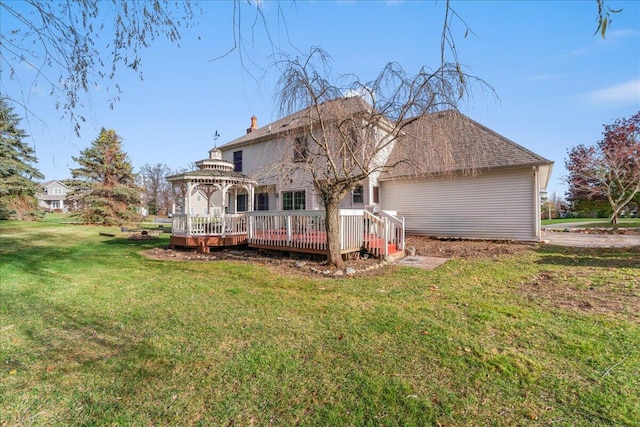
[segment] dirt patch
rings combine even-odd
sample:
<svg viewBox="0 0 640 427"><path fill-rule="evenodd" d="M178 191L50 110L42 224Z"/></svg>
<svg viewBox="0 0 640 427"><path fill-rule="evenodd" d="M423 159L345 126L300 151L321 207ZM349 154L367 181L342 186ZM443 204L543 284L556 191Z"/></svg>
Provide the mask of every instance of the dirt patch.
<svg viewBox="0 0 640 427"><path fill-rule="evenodd" d="M584 268L577 271L575 269L569 272L542 271L530 281L521 284L521 289L528 299L541 301L546 304L565 309L575 310L585 313L601 314L636 321L640 320L640 278L627 278L619 282L611 281L604 283L593 283L590 278L594 273L591 268Z"/></svg>
<svg viewBox="0 0 640 427"><path fill-rule="evenodd" d="M406 248L415 247L417 255L458 259L476 259L489 258L493 259L500 256L517 254L522 252L534 250L538 247L538 244L506 241L467 240L459 239L440 239L411 235L406 237Z"/></svg>
<svg viewBox="0 0 640 427"><path fill-rule="evenodd" d="M341 277L366 274L377 274L390 264L365 254L352 254L346 260L343 269L328 268L326 257L273 251L261 251L237 248L213 249L210 253L202 254L195 251L190 251L155 248L141 252L148 258L159 260L193 261L208 262L220 260L245 261L257 263L281 274L299 274L315 276L336 277Z"/></svg>

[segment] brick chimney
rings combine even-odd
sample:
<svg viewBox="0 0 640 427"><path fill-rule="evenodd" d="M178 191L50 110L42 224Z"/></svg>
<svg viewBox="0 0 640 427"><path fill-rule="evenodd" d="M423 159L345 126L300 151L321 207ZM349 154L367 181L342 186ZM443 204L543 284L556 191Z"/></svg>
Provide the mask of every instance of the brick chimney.
<svg viewBox="0 0 640 427"><path fill-rule="evenodd" d="M248 134L258 129L257 121L257 117L255 115L251 117L251 127L247 129L247 134Z"/></svg>

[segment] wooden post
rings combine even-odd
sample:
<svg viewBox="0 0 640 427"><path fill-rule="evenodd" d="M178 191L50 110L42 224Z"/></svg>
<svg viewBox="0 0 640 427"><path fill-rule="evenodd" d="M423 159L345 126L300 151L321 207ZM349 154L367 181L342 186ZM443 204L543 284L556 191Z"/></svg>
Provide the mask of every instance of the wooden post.
<svg viewBox="0 0 640 427"><path fill-rule="evenodd" d="M385 260L388 255L389 235L389 223L387 217L383 218L383 225L384 229L383 238L382 245L383 243L383 253L385 258Z"/></svg>
<svg viewBox="0 0 640 427"><path fill-rule="evenodd" d="M191 236L191 229L192 225L191 216L191 199L192 183L188 181L187 186L187 190L185 196L184 207L185 205L186 222L187 228L186 232L187 236Z"/></svg>

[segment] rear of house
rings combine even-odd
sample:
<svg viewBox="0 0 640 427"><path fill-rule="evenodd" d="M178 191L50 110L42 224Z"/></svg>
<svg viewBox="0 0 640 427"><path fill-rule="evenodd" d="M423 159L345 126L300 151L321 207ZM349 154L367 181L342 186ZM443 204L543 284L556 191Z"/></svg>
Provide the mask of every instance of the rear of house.
<svg viewBox="0 0 640 427"><path fill-rule="evenodd" d="M449 238L465 238L534 241L540 240L540 194L547 186L553 163L457 112L447 111L428 115L408 127L405 136L413 145L410 159L380 174L375 173L365 179L340 202L340 209L364 209L374 212L388 212L404 218L407 233ZM292 128L296 118L292 115L259 128L255 116L245 135L220 147L223 159L234 164L235 170L257 180L253 204L255 210L279 211L324 209L322 202L309 175L298 173L284 177L273 168L280 167L287 161L295 162L295 150L290 146L292 139L283 137L283 129ZM247 205L244 194L240 193L227 201L227 206L234 212ZM394 165L399 157L407 154L393 151L385 160ZM449 154L447 158L439 154L444 137Z"/></svg>

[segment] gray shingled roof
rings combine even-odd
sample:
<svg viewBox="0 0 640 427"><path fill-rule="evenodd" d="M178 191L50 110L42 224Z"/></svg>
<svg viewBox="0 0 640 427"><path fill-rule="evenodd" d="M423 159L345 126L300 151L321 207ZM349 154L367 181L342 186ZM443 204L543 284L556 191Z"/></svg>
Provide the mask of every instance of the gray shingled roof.
<svg viewBox="0 0 640 427"><path fill-rule="evenodd" d="M405 136L397 142L388 163L393 164L401 160L405 160L384 174L380 179L386 179L436 174L459 173L469 174L477 171L491 169L553 164L553 162L540 156L473 120L456 111L451 110L427 115L413 122L404 129ZM299 130L307 125L308 108L265 125L221 146L220 149L227 150L274 138L276 135ZM339 102L343 112L354 114L373 108L360 97L348 97L325 102L320 107L334 105ZM411 153L408 157L403 151Z"/></svg>
<svg viewBox="0 0 640 427"><path fill-rule="evenodd" d="M451 110L427 115L408 125L405 129L406 136L397 142L387 164L401 163L386 172L380 179L388 179L436 174L458 173L469 174L475 171L522 166L548 165L553 163L456 111ZM404 153L410 153L409 157Z"/></svg>
<svg viewBox="0 0 640 427"><path fill-rule="evenodd" d="M62 180L50 180L48 181L47 181L39 183L40 186L44 188L56 182L60 183L61 185L68 188L64 183Z"/></svg>
<svg viewBox="0 0 640 427"><path fill-rule="evenodd" d="M300 111L277 120L271 123L261 127L243 136L229 142L219 147L222 150L228 150L236 147L258 142L267 139L272 139L275 135L298 130L308 125L307 115L309 114L309 108ZM354 97L342 98L325 102L319 105L321 109L324 106L335 105L335 103L341 103L340 107L344 109L343 111L352 113L353 115L371 108L359 95Z"/></svg>

